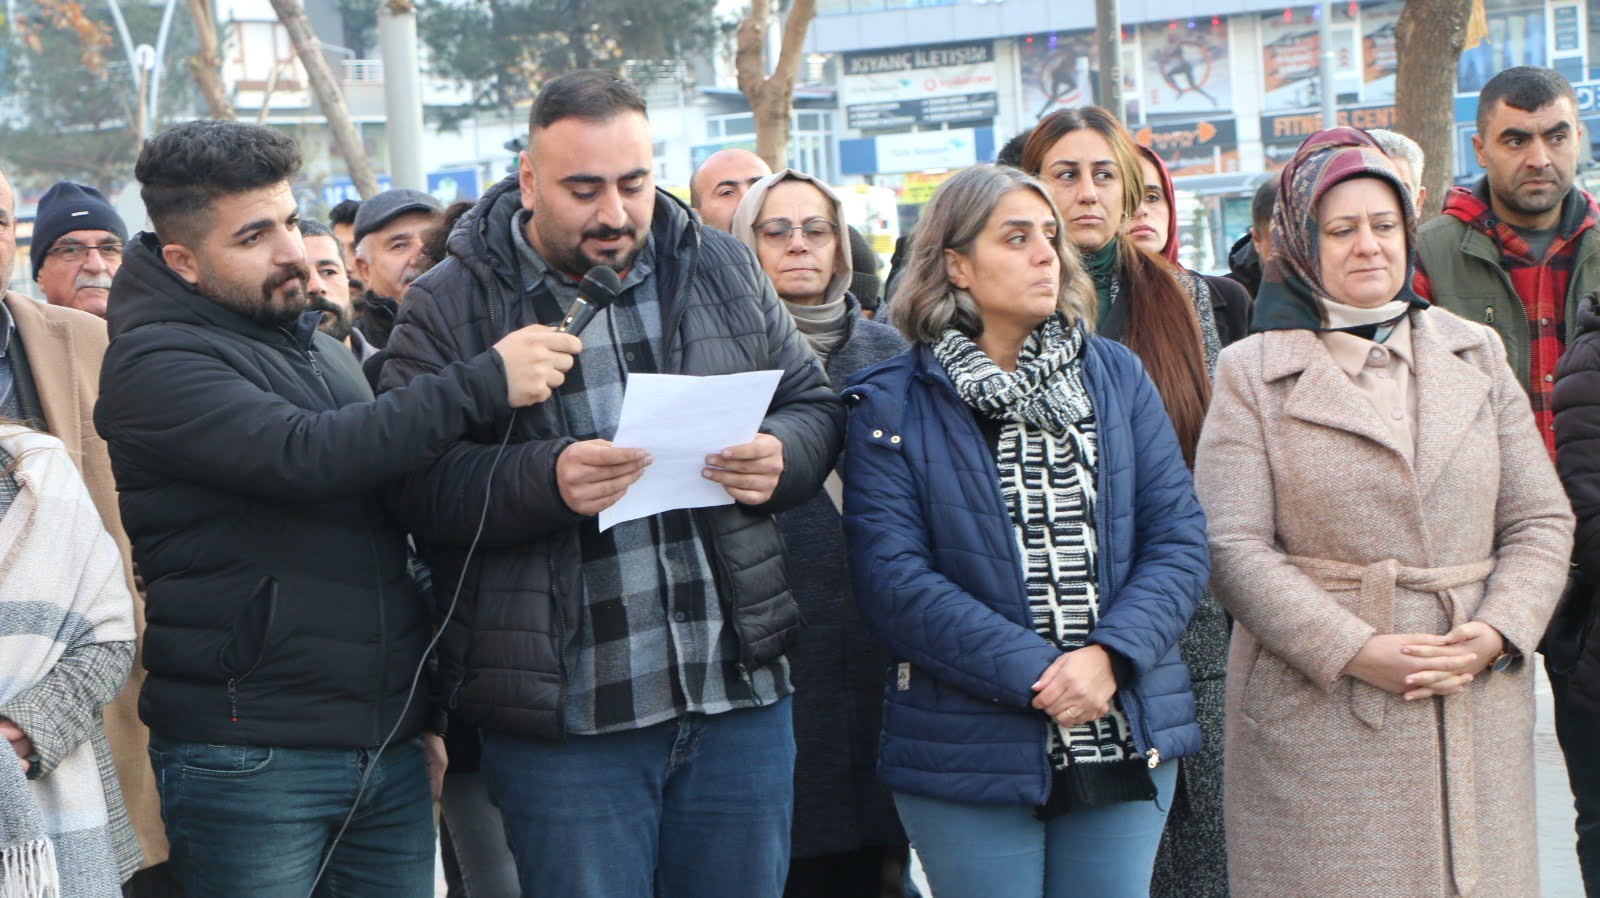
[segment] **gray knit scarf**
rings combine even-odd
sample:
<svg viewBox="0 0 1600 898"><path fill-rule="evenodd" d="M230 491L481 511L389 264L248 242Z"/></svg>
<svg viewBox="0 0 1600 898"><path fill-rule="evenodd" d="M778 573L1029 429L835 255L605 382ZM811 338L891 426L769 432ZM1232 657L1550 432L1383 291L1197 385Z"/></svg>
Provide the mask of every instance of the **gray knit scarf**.
<svg viewBox="0 0 1600 898"><path fill-rule="evenodd" d="M54 688L77 697L62 686L47 687L51 673L74 652L96 644L134 641L132 600L125 582L121 556L107 533L66 448L53 437L12 425L0 425L0 455L18 460L16 501L0 517L0 706L33 688ZM48 774L28 780L8 747L0 759L0 895L24 898L113 898L120 894L120 872L109 823L106 787L92 741L85 741L67 750Z"/></svg>
<svg viewBox="0 0 1600 898"><path fill-rule="evenodd" d="M784 302L801 333L805 336L812 349L826 366L830 353L844 341L847 329L848 309L846 295L842 293L833 301L809 305Z"/></svg>

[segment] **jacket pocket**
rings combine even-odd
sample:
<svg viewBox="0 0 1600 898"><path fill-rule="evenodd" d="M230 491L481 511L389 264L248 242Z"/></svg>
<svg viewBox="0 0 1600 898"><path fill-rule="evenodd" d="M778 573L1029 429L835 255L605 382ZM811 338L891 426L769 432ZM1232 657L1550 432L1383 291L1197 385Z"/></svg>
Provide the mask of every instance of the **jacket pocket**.
<svg viewBox="0 0 1600 898"><path fill-rule="evenodd" d="M1257 724L1263 724L1278 720L1293 712L1305 699L1309 691L1315 688L1307 679L1272 652L1258 646L1255 659L1248 674L1242 701L1242 713Z"/></svg>
<svg viewBox="0 0 1600 898"><path fill-rule="evenodd" d="M268 650L276 617L278 598L278 583L274 577L267 576L262 578L252 595L235 617L233 625L218 651L218 665L226 677L230 719L234 722L239 721L238 688L261 664Z"/></svg>
<svg viewBox="0 0 1600 898"><path fill-rule="evenodd" d="M232 627L219 649L218 658L220 668L231 679L243 680L259 666L268 646L277 610L278 583L274 577L266 576L261 579L252 594L235 617Z"/></svg>

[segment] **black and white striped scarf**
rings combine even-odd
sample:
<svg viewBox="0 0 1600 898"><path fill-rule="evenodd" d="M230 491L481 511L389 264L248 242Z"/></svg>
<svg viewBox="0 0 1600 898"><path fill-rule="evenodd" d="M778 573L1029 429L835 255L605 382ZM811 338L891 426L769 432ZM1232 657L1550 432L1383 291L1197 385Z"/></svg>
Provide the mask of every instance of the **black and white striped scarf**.
<svg viewBox="0 0 1600 898"><path fill-rule="evenodd" d="M1085 646L1099 615L1097 539L1094 525L1098 444L1095 414L1083 380L1083 334L1053 318L1040 325L1025 342L1015 372L1003 371L970 339L951 328L931 347L964 401L980 415L1002 423L995 454L1002 495L1010 514L1022 564L1033 629L1065 652ZM1053 793L1071 791L1072 796L1059 796L1075 807L1144 796L1148 775L1140 775L1133 791L1110 784L1109 779L1125 779L1135 765L1112 765L1107 762L1139 760L1127 719L1115 699L1107 716L1066 729L1050 723L1048 753L1057 775ZM1108 779L1086 769L1093 765L1124 768Z"/></svg>

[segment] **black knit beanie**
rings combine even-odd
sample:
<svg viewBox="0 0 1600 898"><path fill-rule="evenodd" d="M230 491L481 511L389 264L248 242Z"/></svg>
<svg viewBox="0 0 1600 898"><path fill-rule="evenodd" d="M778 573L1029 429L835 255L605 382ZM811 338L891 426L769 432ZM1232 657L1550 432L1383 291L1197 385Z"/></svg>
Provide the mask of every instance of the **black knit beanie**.
<svg viewBox="0 0 1600 898"><path fill-rule="evenodd" d="M30 244L30 255L33 277L37 279L46 254L63 235L82 230L102 230L114 233L122 241L127 241L127 229L121 217L97 189L62 180L52 186L39 201Z"/></svg>

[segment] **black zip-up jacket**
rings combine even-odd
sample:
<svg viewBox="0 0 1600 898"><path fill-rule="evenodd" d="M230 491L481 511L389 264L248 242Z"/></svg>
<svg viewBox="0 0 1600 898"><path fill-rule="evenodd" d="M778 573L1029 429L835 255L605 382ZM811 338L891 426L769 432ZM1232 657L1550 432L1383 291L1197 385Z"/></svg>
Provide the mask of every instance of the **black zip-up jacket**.
<svg viewBox="0 0 1600 898"><path fill-rule="evenodd" d="M566 507L555 484L555 465L560 452L572 442L556 397L475 431L427 469L405 478L396 505L434 572L435 595L448 602L461 576L467 549L483 521L481 542L472 556L460 600L439 642L441 699L480 727L550 741L563 739L567 657L574 651L582 610L579 517ZM801 619L785 573L781 541L772 514L800 505L819 491L841 448L844 408L750 251L728 235L706 228L671 194L657 192L651 229L665 340L661 373L709 375L781 368L784 374L761 428L784 443L785 470L770 502L760 507L729 505L695 511L711 559L724 613L739 640L742 666L752 670L782 655ZM560 320L559 305L543 285L524 297L510 227L522 205L515 175L495 186L460 220L449 239L447 259L412 283L389 341L380 387L391 390L458 358L471 357L512 328ZM509 426L509 444L495 463Z"/></svg>
<svg viewBox="0 0 1600 898"><path fill-rule="evenodd" d="M1552 399L1556 448L1556 466L1577 519L1574 549L1574 575L1539 648L1553 669L1570 677L1570 699L1589 713L1600 713L1600 602L1595 595L1600 588L1600 306L1594 293L1584 298L1578 310L1578 332L1558 362Z"/></svg>
<svg viewBox="0 0 1600 898"><path fill-rule="evenodd" d="M94 423L108 445L125 524L148 593L143 659L149 675L140 698L140 715L155 733L171 738L211 743L336 748L376 745L396 722L431 632L426 609L406 571L405 536L382 502L381 490L403 472L432 462L460 434L508 412L504 367L495 352L481 354L375 401L350 352L315 328L319 315L310 312L286 330L259 325L204 298L166 266L152 234L134 240L110 291L109 332ZM398 736L416 734L429 704L424 693L413 702Z"/></svg>

